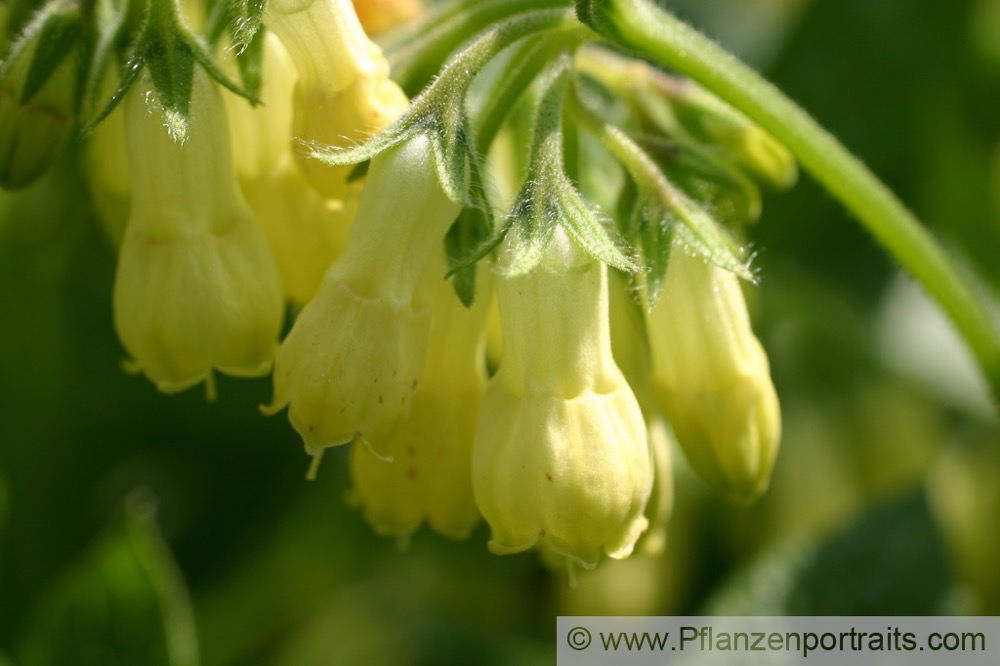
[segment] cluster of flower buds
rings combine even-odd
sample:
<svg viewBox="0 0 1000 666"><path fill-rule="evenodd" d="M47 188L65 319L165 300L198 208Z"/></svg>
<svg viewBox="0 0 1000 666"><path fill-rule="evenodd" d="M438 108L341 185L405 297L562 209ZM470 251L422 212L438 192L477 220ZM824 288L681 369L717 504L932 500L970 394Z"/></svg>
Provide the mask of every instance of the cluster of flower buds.
<svg viewBox="0 0 1000 666"><path fill-rule="evenodd" d="M787 186L795 168L782 145L697 86L583 43L590 35L560 3L491 2L490 25L483 25L472 2L428 14L424 31L438 40L409 54L419 63L458 50L412 103L389 77L389 61L367 34L420 10L412 1L270 0L227 4L230 33L197 3L146 3L143 21L122 13L98 44L110 45L84 84L84 107L103 108L83 150L95 201L120 249L114 288L114 321L131 366L168 393L206 381L211 392L214 371L243 377L273 374L273 398L264 413L286 412L316 466L325 448L350 444L354 500L377 532L404 538L425 523L448 537L465 538L483 518L496 554L538 548L548 561L590 568L604 557L623 558L640 545L661 549L672 504L671 443L675 437L695 471L730 499L749 503L766 489L779 442L780 414L765 352L751 330L739 278L751 276L734 230L716 218L722 201L744 200L738 222L756 216L756 180ZM65 131L48 131L44 151L29 137L12 149L25 113L56 119L64 62L54 57L44 81L32 76L33 28L0 72L0 171L5 184L19 184L37 172ZM595 87L632 102L632 126L612 125ZM564 155L568 122L593 142L572 164ZM486 340L491 312L499 312L501 350L487 372ZM598 193L585 185L610 166L628 185ZM284 340L279 340L287 301L298 314ZM51 24L63 2L53 0L34 22ZM500 143L512 148L516 159L483 156ZM483 80L479 104L470 105L469 88ZM591 202L612 197L613 217ZM462 45L468 29L485 29L480 37ZM519 194L501 202L503 185ZM485 66L508 47L497 68ZM597 151L600 165L579 157Z"/></svg>

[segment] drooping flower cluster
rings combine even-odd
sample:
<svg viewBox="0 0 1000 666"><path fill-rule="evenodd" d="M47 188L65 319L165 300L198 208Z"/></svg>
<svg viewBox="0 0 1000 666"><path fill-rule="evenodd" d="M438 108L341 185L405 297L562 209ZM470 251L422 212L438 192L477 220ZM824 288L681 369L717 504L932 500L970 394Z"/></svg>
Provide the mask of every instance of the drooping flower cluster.
<svg viewBox="0 0 1000 666"><path fill-rule="evenodd" d="M355 3L344 0L270 0L260 31L219 45L211 67L175 3L156 4L142 34L196 55L185 61L190 77L165 78L157 50L124 52L137 74L92 78L97 90L128 89L123 104L94 129L84 150L93 198L120 250L114 289L114 323L132 366L168 393L210 380L215 371L238 376L273 375L273 398L264 413L286 412L316 464L327 447L351 445L352 499L379 533L405 538L425 523L448 537L465 538L484 518L496 554L539 548L550 562L591 567L604 558L662 549L672 504L671 447L675 439L696 472L734 501L750 502L766 489L778 446L780 414L765 352L751 330L739 277L749 275L732 231L714 217L717 209L755 216L759 194L748 173L780 185L794 176L794 166L774 140L699 88L664 85L665 75L600 50L576 51L585 34L564 9L516 10L461 49L412 103L389 77L389 61L365 33L359 14L374 28L414 12L413 3ZM633 104L638 130L630 134L605 120L614 113L587 97L588 86L604 86ZM604 150L623 167L597 188L583 156ZM443 27L437 34L455 43L426 46L406 75L411 85L428 53L445 55L463 44ZM563 153L570 121L597 140L577 147L576 174ZM499 313L501 350L487 373L486 335L493 306ZM258 85L243 60L226 60L252 40ZM298 311L286 337L279 341L286 301ZM473 105L465 98L480 76L488 77ZM496 67L485 67L508 46L513 52ZM600 199L617 221L590 203ZM511 203L495 192L519 192ZM668 146L648 141L658 131Z"/></svg>

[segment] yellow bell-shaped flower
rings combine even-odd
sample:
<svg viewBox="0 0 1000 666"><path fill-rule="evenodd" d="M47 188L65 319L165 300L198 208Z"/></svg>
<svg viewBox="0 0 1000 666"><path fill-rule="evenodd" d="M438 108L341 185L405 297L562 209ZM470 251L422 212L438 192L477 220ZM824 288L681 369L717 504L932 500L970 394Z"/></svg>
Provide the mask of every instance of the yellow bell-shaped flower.
<svg viewBox="0 0 1000 666"><path fill-rule="evenodd" d="M294 156L290 142L292 134L292 94L299 76L282 42L269 31L264 37L262 105L253 107L243 98L231 93L225 95L235 162L242 190L261 227L273 254L287 299L301 306L314 295L326 271L344 249L358 205L363 182L343 183L335 198L326 197L311 187Z"/></svg>
<svg viewBox="0 0 1000 666"><path fill-rule="evenodd" d="M231 163L223 106L214 85L200 68L195 68L187 141L182 144L170 138L158 109L150 107L156 98L148 81L137 82L125 101L128 160L131 177L131 209L119 257L113 297L115 327L124 346L134 360L134 365L166 392L180 391L210 377L213 369L236 376L259 376L269 372L284 312L281 289L271 256L251 213L239 193Z"/></svg>
<svg viewBox="0 0 1000 666"><path fill-rule="evenodd" d="M751 502L767 489L779 444L781 425L779 402L770 376L767 355L752 331L740 282L734 274L711 264L675 240L660 300L649 314L649 328L654 367L652 381L655 395L694 470L708 483L734 501Z"/></svg>
<svg viewBox="0 0 1000 666"><path fill-rule="evenodd" d="M391 460L378 459L367 448L355 446L352 451L352 471L356 498L368 520L379 533L404 537L417 530L424 520L436 531L448 537L459 539L467 537L479 520L471 485L471 453L479 407L486 388L485 353L486 317L493 297L485 262L479 265L476 300L470 308L465 308L456 296L450 282L442 279L443 269L431 271L430 278L433 301L431 332L423 378L413 398L413 409L390 442L389 453Z"/></svg>
<svg viewBox="0 0 1000 666"><path fill-rule="evenodd" d="M514 553L539 545L586 567L593 567L604 554L618 559L628 556L648 523L643 514L651 490L652 471L645 424L635 397L612 357L608 317L607 268L584 255L559 227L541 264L525 275L498 280L497 289L505 344L500 368L491 381L481 409L473 455L473 485L478 506L493 531L489 549L498 554Z"/></svg>
<svg viewBox="0 0 1000 666"><path fill-rule="evenodd" d="M322 449L359 439L383 457L399 424L408 416L423 368L430 325L431 307L420 280L442 247L442 240L460 208L447 197L438 182L428 137L420 134L372 159L359 211L344 253L325 276L315 297L304 307L277 355L274 374L274 400L264 411L272 413L288 405L290 421L303 438L308 452L317 455Z"/></svg>
<svg viewBox="0 0 1000 666"><path fill-rule="evenodd" d="M288 51L299 73L294 95L292 133L297 139L326 146L347 147L362 142L392 122L408 106L408 100L400 88L390 80L388 64L379 47L367 38L350 0L271 0L268 6L268 25L278 36ZM330 167L297 152L302 167L313 185L327 196L337 197L352 166Z"/></svg>

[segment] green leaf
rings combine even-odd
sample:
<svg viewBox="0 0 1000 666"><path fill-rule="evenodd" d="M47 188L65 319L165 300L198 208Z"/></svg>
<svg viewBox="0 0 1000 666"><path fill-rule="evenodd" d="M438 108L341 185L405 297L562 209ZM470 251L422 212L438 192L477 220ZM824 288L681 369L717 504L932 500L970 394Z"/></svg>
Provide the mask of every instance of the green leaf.
<svg viewBox="0 0 1000 666"><path fill-rule="evenodd" d="M505 274L511 277L524 274L535 268L541 261L558 225L558 211L554 210L549 199L536 195L533 182L522 193L508 216L509 223L506 234L508 253L504 259L503 269Z"/></svg>
<svg viewBox="0 0 1000 666"><path fill-rule="evenodd" d="M489 225L483 210L465 207L445 236L445 247L449 270L448 274L452 280L453 287L460 301L468 308L474 302L476 283L476 262L467 262L467 258L477 250L489 236Z"/></svg>
<svg viewBox="0 0 1000 666"><path fill-rule="evenodd" d="M25 666L42 666L68 664L141 664L148 666L194 666L198 663L197 644L192 613L182 579L156 525L153 499L144 493L135 493L126 500L121 514L45 596L29 624L18 664Z"/></svg>
<svg viewBox="0 0 1000 666"><path fill-rule="evenodd" d="M677 206L668 212L663 206L664 213L675 217L682 223L675 225L678 236L690 248L712 264L729 271L750 282L757 282L748 262L741 258L744 251L736 243L727 230L718 223L710 213L679 191L673 195Z"/></svg>
<svg viewBox="0 0 1000 666"><path fill-rule="evenodd" d="M636 139L673 183L677 184L690 197L713 212L714 216L729 228L740 228L758 220L762 206L760 188L751 178L711 147L700 144L684 136L668 138L643 136Z"/></svg>
<svg viewBox="0 0 1000 666"><path fill-rule="evenodd" d="M258 98L231 80L216 63L207 46L185 26L177 13L179 7L173 2L152 1L147 6L148 10L125 61L117 90L94 120L89 123L86 131L90 131L113 111L144 67L148 69L163 112L168 131L174 140L183 142L186 138L195 62L203 67L208 74L220 84L254 104L261 103Z"/></svg>
<svg viewBox="0 0 1000 666"><path fill-rule="evenodd" d="M193 57L217 83L248 100L254 106L262 103L255 93L245 89L231 79L216 62L209 49L198 37L186 29L180 27L177 37L179 41L183 43Z"/></svg>
<svg viewBox="0 0 1000 666"><path fill-rule="evenodd" d="M599 137L611 153L619 160L633 180L641 197L652 203L654 210L661 210L665 221L671 224L676 221L678 235L690 248L708 261L749 281L756 280L743 256L744 251L723 226L703 207L693 200L666 176L653 159L636 141L619 128L606 121L583 101L577 93L572 96L574 111L585 127Z"/></svg>
<svg viewBox="0 0 1000 666"><path fill-rule="evenodd" d="M476 153L470 148L470 182L468 190L471 204L464 207L445 239L448 268L447 276L451 278L457 295L466 307L471 306L475 295L476 273L476 263L493 250L502 238L502 233L491 238L491 232L494 222L485 187L481 161Z"/></svg>
<svg viewBox="0 0 1000 666"><path fill-rule="evenodd" d="M236 54L236 61L244 89L251 95L258 96L260 92L263 80L263 64L265 39L266 31L257 29L247 42L241 42Z"/></svg>
<svg viewBox="0 0 1000 666"><path fill-rule="evenodd" d="M134 53L122 66L118 84L116 90L93 119L87 124L83 131L84 135L90 132L101 122L110 115L122 100L135 81L145 65L145 55L141 53Z"/></svg>
<svg viewBox="0 0 1000 666"><path fill-rule="evenodd" d="M115 48L122 34L129 8L128 0L95 0L92 11L88 12L85 28L85 40L87 47L85 80L83 85L81 106L85 113L90 113L100 105L101 83L106 70L111 62Z"/></svg>
<svg viewBox="0 0 1000 666"><path fill-rule="evenodd" d="M370 160L366 160L356 164L356 166L351 170L346 179L347 184L357 181L366 177L370 167Z"/></svg>
<svg viewBox="0 0 1000 666"><path fill-rule="evenodd" d="M37 44L30 56L31 60L20 94L20 103L25 104L37 93L48 80L52 73L77 46L82 30L82 20L78 10L71 10L67 12L43 14L44 18L39 25L37 36L32 35L30 39Z"/></svg>
<svg viewBox="0 0 1000 666"><path fill-rule="evenodd" d="M456 247L456 255L452 264L451 254L449 254L449 270L446 277L452 277L460 272L468 269L493 252L506 237L514 222L514 217L509 216L504 218L500 225L493 231L492 235L487 234L485 238L479 245L469 248L467 252L463 253ZM481 212L476 209L470 209L476 212Z"/></svg>
<svg viewBox="0 0 1000 666"><path fill-rule="evenodd" d="M564 173L551 191L557 204L559 218L569 235L592 257L624 272L631 273L638 270L639 266L620 242L616 242L612 235L613 224L574 187Z"/></svg>
<svg viewBox="0 0 1000 666"><path fill-rule="evenodd" d="M464 102L460 97L442 109L439 118L439 127L432 142L439 181L446 194L454 201L466 205L472 204L467 185L468 164L476 159L474 143L470 139L468 119L464 109Z"/></svg>
<svg viewBox="0 0 1000 666"><path fill-rule="evenodd" d="M183 41L176 39L176 35L160 33L146 45L146 64L159 100L162 106L168 131L175 141L184 141L187 136L187 122L192 91L194 59L192 52Z"/></svg>
<svg viewBox="0 0 1000 666"><path fill-rule="evenodd" d="M429 10L422 21L396 39L387 45L386 52L394 78L408 94L414 95L428 84L450 54L472 35L500 23L521 12L562 6L566 4L565 0L461 0Z"/></svg>
<svg viewBox="0 0 1000 666"><path fill-rule="evenodd" d="M886 506L873 508L840 533L821 543L789 542L772 546L716 591L703 611L712 615L868 615L873 616L936 615L941 613L952 583L942 542L928 507L925 494L920 491Z"/></svg>
<svg viewBox="0 0 1000 666"><path fill-rule="evenodd" d="M538 264L557 224L562 225L575 242L594 258L626 272L638 271L638 265L623 247L623 243L614 237L614 227L598 208L585 199L566 174L562 122L563 102L571 69L571 58L564 56L551 63L542 78L540 97L536 107L530 163L526 180L508 217L514 220L511 227L510 252L505 268L509 275L525 273Z"/></svg>
<svg viewBox="0 0 1000 666"><path fill-rule="evenodd" d="M327 146L313 142L300 141L300 148L311 158L332 166L342 166L366 162L387 149L404 141L425 130L415 123L407 112L392 124L364 143L351 147L344 148Z"/></svg>
<svg viewBox="0 0 1000 666"><path fill-rule="evenodd" d="M266 0L241 0L235 3L238 9L238 14L233 24L232 31L233 42L237 49L241 53L251 47L254 41L260 41L260 33L263 26L263 15L266 5Z"/></svg>
<svg viewBox="0 0 1000 666"><path fill-rule="evenodd" d="M49 2L35 14L0 62L0 80L8 90L16 91L18 103L22 105L29 101L45 84L54 71L77 45L82 26L81 16L77 8L66 9L60 2Z"/></svg>
<svg viewBox="0 0 1000 666"><path fill-rule="evenodd" d="M638 226L639 245L642 255L645 272L645 282L648 306L653 307L658 300L665 280L672 246L676 231L676 224L669 221L669 216L659 207L649 201L637 201L636 214L639 219Z"/></svg>
<svg viewBox="0 0 1000 666"><path fill-rule="evenodd" d="M951 582L944 549L928 506L925 494L921 491L890 505L874 509L845 531L826 542L799 573L788 600L789 614L814 615L933 615L941 613Z"/></svg>
<svg viewBox="0 0 1000 666"><path fill-rule="evenodd" d="M622 235L638 251L643 270L628 275L632 290L633 301L640 303L645 307L653 307L658 300L666 276L673 240L676 234L675 221L656 203L640 196L633 180L626 180L617 204L617 216ZM645 302L639 297L642 289L646 293Z"/></svg>

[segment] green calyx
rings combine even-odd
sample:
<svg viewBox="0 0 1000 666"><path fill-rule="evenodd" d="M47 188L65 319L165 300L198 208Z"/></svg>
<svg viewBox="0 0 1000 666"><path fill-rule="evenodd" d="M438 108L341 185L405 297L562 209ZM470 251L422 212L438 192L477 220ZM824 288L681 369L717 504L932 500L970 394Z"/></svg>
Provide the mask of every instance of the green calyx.
<svg viewBox="0 0 1000 666"><path fill-rule="evenodd" d="M115 109L142 71L148 71L161 106L167 130L174 140L183 142L187 137L194 65L199 65L218 83L255 104L260 103L256 96L229 78L215 61L208 41L202 39L188 25L177 3L152 0L131 0L126 4L109 1L105 8L109 15L100 25L104 33L98 43L110 50L111 46L125 41L128 45L119 56L122 64L116 90L108 100L92 100L91 105L100 110L87 126L88 131L97 125ZM259 61L261 49L251 47L258 30L263 9L263 2L244 2L229 6L232 13L242 8L248 15L231 23L240 29L232 37L240 52L256 59L255 64L241 63L241 73L250 90L260 86ZM209 23L209 35L218 39L220 31ZM92 80L99 81L103 69L98 65ZM102 54L102 58L95 58L95 64L100 65L109 56Z"/></svg>

